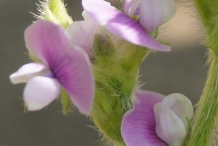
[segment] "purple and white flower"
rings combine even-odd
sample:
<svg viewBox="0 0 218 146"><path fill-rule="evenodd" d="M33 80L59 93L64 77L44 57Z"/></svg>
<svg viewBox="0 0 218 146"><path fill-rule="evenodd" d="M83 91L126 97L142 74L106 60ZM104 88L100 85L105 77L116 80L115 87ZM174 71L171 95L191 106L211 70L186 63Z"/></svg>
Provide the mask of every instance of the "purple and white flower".
<svg viewBox="0 0 218 146"><path fill-rule="evenodd" d="M31 56L36 58L41 61L37 63L30 63L23 66L16 72L11 75L10 78L11 82L15 84L20 83L27 83L24 90L24 100L27 105L28 110L32 111L41 109L46 106L59 96L61 88L65 88L69 95L74 105L76 105L81 113L88 115L91 111L94 97L94 92L95 88L94 83L94 79L89 59L86 53L80 47L74 46L70 40L69 36L66 31L60 26L54 24L48 21L42 20L38 20L33 24L26 29L25 34L25 39L26 45Z"/></svg>
<svg viewBox="0 0 218 146"><path fill-rule="evenodd" d="M93 49L95 37L97 34L101 34L103 35L100 30L100 26L97 23L90 19L87 19L85 12L83 12L83 16L85 20L83 21L76 21L70 25L67 29L67 32L69 36L72 43L75 44L80 47L91 57L92 51L93 53Z"/></svg>
<svg viewBox="0 0 218 146"><path fill-rule="evenodd" d="M176 8L175 3L171 0L126 0L124 4L125 13L122 12L114 7L110 5L110 3L103 0L82 0L82 4L84 9L86 13L96 21L102 25L108 30L112 33L119 36L124 39L134 44L150 48L155 50L162 51L170 51L170 46L163 44L158 43L155 39L150 36L152 32L156 29L162 24L169 20L176 12Z"/></svg>
<svg viewBox="0 0 218 146"><path fill-rule="evenodd" d="M167 144L171 146L180 146L183 139L186 135L187 131L187 124L188 126L187 120L191 119L193 115L193 107L190 100L183 95L178 93L171 94L165 97L165 96L154 92L138 90L136 92L137 102L134 103L134 107L125 114L122 121L121 131L123 139L127 146L164 146Z"/></svg>

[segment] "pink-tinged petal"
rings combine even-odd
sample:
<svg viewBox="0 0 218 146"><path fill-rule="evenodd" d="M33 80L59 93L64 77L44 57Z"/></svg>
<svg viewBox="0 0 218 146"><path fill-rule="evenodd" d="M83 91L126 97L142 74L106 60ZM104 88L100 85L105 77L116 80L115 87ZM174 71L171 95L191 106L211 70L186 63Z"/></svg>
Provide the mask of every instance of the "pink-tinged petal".
<svg viewBox="0 0 218 146"><path fill-rule="evenodd" d="M32 52L39 58L48 64L49 67L54 76L66 89L71 97L72 102L78 107L81 113L86 114L90 114L94 97L94 81L91 66L88 58L86 53L80 48L73 46L69 40L69 37L65 30L60 26L54 24L50 22L42 20L39 20L34 24L29 27L25 32L25 37L26 43L29 48L30 52Z"/></svg>
<svg viewBox="0 0 218 146"><path fill-rule="evenodd" d="M183 118L187 117L189 120L193 117L194 111L191 101L185 96L179 93L174 93L172 94L171 94L165 97L162 103L164 104L172 110L178 117Z"/></svg>
<svg viewBox="0 0 218 146"><path fill-rule="evenodd" d="M124 140L127 146L165 146L166 144L165 142L158 137L155 131L155 128L156 124L154 115L153 106L157 103L161 102L163 100L164 96L157 93L146 91L142 91L140 90L136 92L136 95L138 102L134 104L134 105L133 109L127 112L124 116L122 122L121 129L121 133Z"/></svg>
<svg viewBox="0 0 218 146"><path fill-rule="evenodd" d="M82 2L84 10L96 21L102 25L103 25L112 33L119 36L124 39L134 44L150 48L155 50L162 51L170 51L170 46L164 45L166 44L161 44L159 43L149 35L139 23L120 11L113 7L107 2L103 0L83 0Z"/></svg>
<svg viewBox="0 0 218 146"><path fill-rule="evenodd" d="M173 0L142 0L140 4L140 12L139 21L140 23L147 32L151 32L156 29L157 29L157 27L166 22L176 13L176 9L177 9L175 4Z"/></svg>
<svg viewBox="0 0 218 146"><path fill-rule="evenodd" d="M105 26L109 31L134 44L135 44L149 48L154 50L163 51L169 51L171 50L170 46L164 44L160 44L147 33L146 32L139 23L129 17L128 16L121 13L120 14L116 16L118 17L116 19L112 20L106 25Z"/></svg>
<svg viewBox="0 0 218 146"><path fill-rule="evenodd" d="M92 19L86 11L84 11L83 10L82 15L85 21L89 21L92 20Z"/></svg>
<svg viewBox="0 0 218 146"><path fill-rule="evenodd" d="M40 110L49 104L56 98L58 97L60 90L60 86L59 82L55 79L46 77L38 76L33 78L27 83L27 84L24 90L24 100L27 106L27 109L30 111Z"/></svg>
<svg viewBox="0 0 218 146"><path fill-rule="evenodd" d="M82 3L83 7L87 14L95 20L96 20L102 25L104 25L108 23L117 16L117 14L121 13L121 11L120 11L114 7L110 5L110 3L103 0L82 0Z"/></svg>
<svg viewBox="0 0 218 146"><path fill-rule="evenodd" d="M62 61L63 57L71 45L71 44L68 37L66 32L65 31L61 26L57 25L45 20L38 20L33 24L26 29L25 32L25 39L26 45L29 51L29 53L33 55L47 64L50 68L51 69L55 67L57 62Z"/></svg>
<svg viewBox="0 0 218 146"><path fill-rule="evenodd" d="M78 46L83 49L86 53L91 54L93 50L95 35L100 33L100 26L95 23L95 22L91 20L86 20L88 21L79 21L75 22L67 28L67 31L70 37L71 43L77 46Z"/></svg>
<svg viewBox="0 0 218 146"><path fill-rule="evenodd" d="M75 46L71 48L70 48L68 52L65 55L61 62L58 63L54 69L53 72L55 76L68 92L74 105L76 105L81 113L88 115L89 115L91 111L94 98L94 94L95 88L94 79L90 62L88 56L81 48Z"/></svg>
<svg viewBox="0 0 218 146"><path fill-rule="evenodd" d="M159 137L166 142L171 146L180 146L182 141L186 134L186 131L185 126L180 118L172 111L165 105L161 103L158 103L154 105L154 109L156 124L156 132Z"/></svg>
<svg viewBox="0 0 218 146"><path fill-rule="evenodd" d="M140 5L138 4L140 4L142 0L125 0L124 7L125 11L127 14L128 15L131 17L137 14L136 13L136 12Z"/></svg>
<svg viewBox="0 0 218 146"><path fill-rule="evenodd" d="M36 76L42 76L49 72L48 68L44 65L39 63L28 63L30 64L26 64L19 68L18 71L10 75L10 79L13 84L21 83L25 83L29 81L32 78Z"/></svg>

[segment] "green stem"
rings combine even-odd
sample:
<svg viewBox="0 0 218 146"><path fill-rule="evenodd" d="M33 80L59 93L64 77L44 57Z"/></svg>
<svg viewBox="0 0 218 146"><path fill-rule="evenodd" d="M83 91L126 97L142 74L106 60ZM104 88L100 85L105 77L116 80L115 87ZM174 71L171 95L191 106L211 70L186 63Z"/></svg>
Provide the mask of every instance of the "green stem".
<svg viewBox="0 0 218 146"><path fill-rule="evenodd" d="M148 54L148 50L144 48L130 44L126 42L121 42L122 44L125 43L123 47L120 45L115 45L110 41L110 37L105 40L102 40L101 36L96 36L95 44L94 48L95 48L93 55L93 69L94 71L96 84L95 99L91 115L91 117L99 131L103 136L103 142L109 145L118 146L125 146L121 134L121 124L123 116L128 110L132 108L132 103L134 100L134 91L137 87L138 81L138 70L140 65L146 54Z"/></svg>
<svg viewBox="0 0 218 146"><path fill-rule="evenodd" d="M211 52L209 55L210 62L210 66L208 74L208 78L201 98L197 105L197 107L196 112L194 116L192 129L190 137L188 144L188 146L208 146L212 145L213 141L215 140L217 127L217 123L218 119L217 120L218 114L218 58L215 54Z"/></svg>
<svg viewBox="0 0 218 146"><path fill-rule="evenodd" d="M192 130L189 137L188 146L204 146L217 145L217 141L218 133L217 135L218 125L218 40L217 42L218 36L218 1L214 0L194 0L194 1L202 22L205 27L206 35L207 33L207 38L206 42L209 49L209 59L208 64L209 62L210 66L208 73L208 76L204 90L200 100L197 105L196 113L195 114L193 120Z"/></svg>

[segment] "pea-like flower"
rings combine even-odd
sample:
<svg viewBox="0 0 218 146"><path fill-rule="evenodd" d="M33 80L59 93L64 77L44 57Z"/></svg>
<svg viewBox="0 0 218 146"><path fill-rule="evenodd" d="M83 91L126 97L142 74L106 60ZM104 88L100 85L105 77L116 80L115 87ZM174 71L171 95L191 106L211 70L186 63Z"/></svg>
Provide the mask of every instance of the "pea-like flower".
<svg viewBox="0 0 218 146"><path fill-rule="evenodd" d="M150 48L155 50L162 51L170 51L170 46L163 44L158 43L151 35L154 30L156 30L159 26L167 21L175 14L176 10L175 3L171 0L125 0L124 6L125 14L112 6L107 2L103 0L82 0L83 7L87 14L103 26L112 33L119 36L124 39L134 44Z"/></svg>
<svg viewBox="0 0 218 146"><path fill-rule="evenodd" d="M61 88L64 88L68 93L74 105L76 105L81 113L88 115L91 111L94 97L94 80L92 71L88 56L80 47L74 46L70 40L69 36L66 31L62 27L47 21L43 20L38 20L33 24L26 29L25 34L25 39L26 45L31 56L38 59L40 61L36 63L30 63L23 66L16 72L10 76L11 82L15 84L20 83L27 83L24 90L24 100L27 106L28 110L32 111L41 109L50 103L59 96Z"/></svg>
<svg viewBox="0 0 218 146"><path fill-rule="evenodd" d="M72 43L75 44L83 49L90 57L93 52L93 49L95 37L97 34L101 34L103 35L100 30L100 26L95 22L92 20L88 19L84 11L83 14L82 14L85 20L83 21L76 21L67 28L67 31L69 36Z"/></svg>
<svg viewBox="0 0 218 146"><path fill-rule="evenodd" d="M148 91L138 90L140 91L136 91L137 102L135 102L133 109L129 110L124 116L122 122L121 131L123 139L127 146L164 146L167 144L171 146L180 146L184 137L186 136L188 123L187 121L191 119L193 115L193 107L190 100L183 95L178 93L171 94L166 97L160 94Z"/></svg>

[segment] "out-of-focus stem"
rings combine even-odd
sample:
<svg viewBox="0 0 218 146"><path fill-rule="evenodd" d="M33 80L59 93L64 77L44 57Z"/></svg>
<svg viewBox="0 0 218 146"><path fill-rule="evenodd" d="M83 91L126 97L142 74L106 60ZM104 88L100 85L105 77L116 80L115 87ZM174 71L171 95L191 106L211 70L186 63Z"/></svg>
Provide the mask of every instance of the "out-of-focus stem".
<svg viewBox="0 0 218 146"><path fill-rule="evenodd" d="M190 136L189 143L188 141L188 146L211 146L216 136L218 117L218 57L216 57L212 52L209 56L210 60L210 67L209 69L207 82L200 100L197 105L196 113L195 113L193 121L192 130Z"/></svg>
<svg viewBox="0 0 218 146"><path fill-rule="evenodd" d="M208 62L210 66L208 73L208 76L204 90L199 102L198 101L196 112L193 119L193 123L191 132L189 137L188 146L206 146L217 145L218 119L218 40L218 5L218 1L212 0L194 0L197 9L201 20L205 28L207 36L206 44L209 49Z"/></svg>

